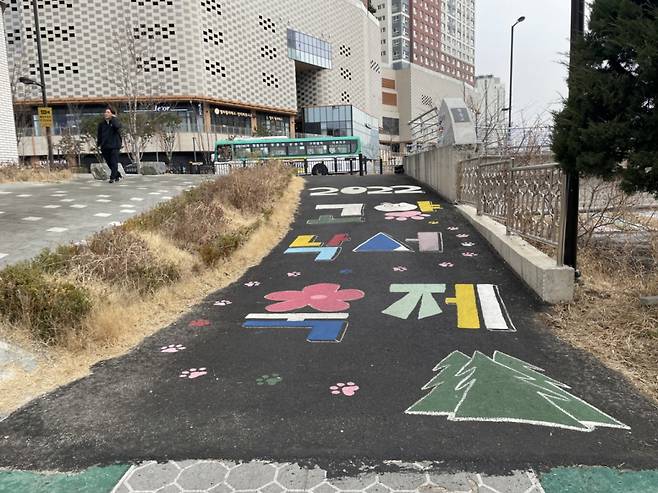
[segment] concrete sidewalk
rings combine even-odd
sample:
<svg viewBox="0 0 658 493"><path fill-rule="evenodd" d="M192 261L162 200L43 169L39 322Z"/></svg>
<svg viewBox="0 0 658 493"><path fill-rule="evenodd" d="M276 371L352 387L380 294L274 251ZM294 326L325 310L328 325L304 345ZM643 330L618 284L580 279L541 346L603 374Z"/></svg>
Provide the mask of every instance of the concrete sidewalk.
<svg viewBox="0 0 658 493"><path fill-rule="evenodd" d="M30 403L0 423L0 467L8 468L4 482L30 471L89 471L96 466L113 467L109 481L119 493L201 491L279 493L286 491L390 493L394 491L520 493L658 492L658 416L655 405L638 394L623 377L552 336L538 319L544 307L453 206L402 176L334 177L311 177L289 235L237 282L216 293L126 355L94 366L92 374Z"/></svg>
<svg viewBox="0 0 658 493"><path fill-rule="evenodd" d="M129 175L119 183L111 184L93 179L90 175L75 175L71 181L62 183L24 183L0 184L0 266L31 258L45 248L52 248L60 244L83 240L91 234L115 223L120 222L180 193L209 177L205 175L163 175L153 176Z"/></svg>

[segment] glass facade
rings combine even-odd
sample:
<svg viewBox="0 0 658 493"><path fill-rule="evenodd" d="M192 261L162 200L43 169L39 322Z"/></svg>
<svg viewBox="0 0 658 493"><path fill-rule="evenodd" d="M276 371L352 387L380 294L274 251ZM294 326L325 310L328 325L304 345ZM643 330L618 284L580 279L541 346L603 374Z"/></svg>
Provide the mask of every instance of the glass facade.
<svg viewBox="0 0 658 493"><path fill-rule="evenodd" d="M361 141L363 155L370 159L375 159L379 157L379 128L377 119L351 105L339 105L335 106L310 107L302 109L301 133L307 136L313 135L334 136L358 136Z"/></svg>
<svg viewBox="0 0 658 493"><path fill-rule="evenodd" d="M251 120L251 113L219 108L215 108L210 111L211 121L211 132L229 135L249 136L252 135Z"/></svg>
<svg viewBox="0 0 658 493"><path fill-rule="evenodd" d="M285 117L258 113L256 116L257 123L257 127L262 135L277 136L290 136L290 121L289 117Z"/></svg>
<svg viewBox="0 0 658 493"><path fill-rule="evenodd" d="M308 64L328 69L332 69L332 48L331 44L318 38L290 29L287 30L287 40L288 54L289 58Z"/></svg>

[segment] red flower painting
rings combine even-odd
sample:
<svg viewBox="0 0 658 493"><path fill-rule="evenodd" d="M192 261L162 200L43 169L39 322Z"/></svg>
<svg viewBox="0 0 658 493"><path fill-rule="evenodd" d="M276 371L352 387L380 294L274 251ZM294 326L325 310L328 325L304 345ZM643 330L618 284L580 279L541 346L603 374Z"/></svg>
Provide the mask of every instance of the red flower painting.
<svg viewBox="0 0 658 493"><path fill-rule="evenodd" d="M363 291L355 289L340 289L340 284L322 283L307 286L300 291L281 291L271 293L265 296L266 299L279 302L265 307L268 312L285 312L299 309L308 306L322 312L335 312L349 309L350 305L348 301L358 300L366 296Z"/></svg>

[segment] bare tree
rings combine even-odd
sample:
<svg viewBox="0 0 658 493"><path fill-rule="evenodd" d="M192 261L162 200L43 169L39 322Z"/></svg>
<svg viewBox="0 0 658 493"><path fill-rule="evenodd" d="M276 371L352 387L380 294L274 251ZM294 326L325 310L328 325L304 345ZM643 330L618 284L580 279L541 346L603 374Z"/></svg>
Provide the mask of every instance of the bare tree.
<svg viewBox="0 0 658 493"><path fill-rule="evenodd" d="M181 122L181 120L175 113L163 112L158 119L156 127L156 136L161 150L165 153L167 165L171 166L173 159L173 154L176 142L176 135Z"/></svg>
<svg viewBox="0 0 658 493"><path fill-rule="evenodd" d="M20 153L21 144L30 133L30 129L33 128L33 112L32 107L24 102L26 99L36 99L37 97L33 91L35 86L27 86L19 82L19 78L23 76L27 73L28 57L22 49L18 49L13 58L10 76L10 87L11 91L15 122L17 143Z"/></svg>

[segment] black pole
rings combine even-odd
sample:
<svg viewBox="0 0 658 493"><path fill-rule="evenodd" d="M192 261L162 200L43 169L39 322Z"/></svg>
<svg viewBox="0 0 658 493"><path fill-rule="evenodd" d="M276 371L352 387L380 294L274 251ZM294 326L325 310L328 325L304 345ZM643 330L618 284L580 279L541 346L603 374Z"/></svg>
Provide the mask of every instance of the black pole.
<svg viewBox="0 0 658 493"><path fill-rule="evenodd" d="M35 28L35 32L39 65L40 69L40 82L42 93L42 102L44 107L48 106L43 59L38 12L37 0L32 0ZM51 127L45 127L47 140L48 154L48 168L53 170L54 162Z"/></svg>
<svg viewBox="0 0 658 493"><path fill-rule="evenodd" d="M510 61L510 70L509 93L508 118L508 147L511 140L512 118L512 104L513 82L513 66L514 44L514 29L517 23L512 25L511 32L511 38Z"/></svg>
<svg viewBox="0 0 658 493"><path fill-rule="evenodd" d="M575 269L577 278L579 274L577 267L578 231L579 207L579 175L577 171L567 172L566 181L567 188L566 207L566 220L564 254L564 264ZM571 5L571 37L570 42L571 46L570 69L573 70L574 57L573 56L577 42L584 35L585 13L585 0L572 0ZM570 84L570 91L574 90L573 85Z"/></svg>

